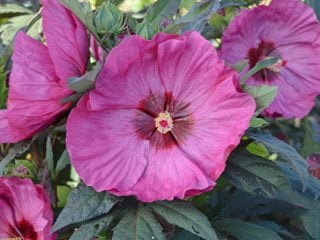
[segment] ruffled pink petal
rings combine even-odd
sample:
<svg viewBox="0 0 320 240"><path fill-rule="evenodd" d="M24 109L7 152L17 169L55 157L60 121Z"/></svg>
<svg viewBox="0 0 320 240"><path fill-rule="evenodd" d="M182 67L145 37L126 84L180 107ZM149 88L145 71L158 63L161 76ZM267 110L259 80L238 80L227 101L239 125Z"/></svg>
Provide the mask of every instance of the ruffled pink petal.
<svg viewBox="0 0 320 240"><path fill-rule="evenodd" d="M15 220L13 210L11 206L9 204L8 199L4 198L0 191L0 238L10 237L9 233L10 227L15 225Z"/></svg>
<svg viewBox="0 0 320 240"><path fill-rule="evenodd" d="M9 82L10 88L9 98L32 100L44 100L57 98L63 90L55 73L55 70L46 46L28 36L24 32L19 32L16 37L14 43L14 52L12 58L13 62L13 66Z"/></svg>
<svg viewBox="0 0 320 240"><path fill-rule="evenodd" d="M303 43L298 43L296 44L292 44L278 48L279 51L285 60L288 59L286 65L282 68L280 73L271 81L262 83L264 84L278 87L278 94L273 102L262 114L269 117L278 117L291 118L295 117L302 118L310 112L314 105L316 96L320 93L320 76L318 72L319 58L319 54L317 53L312 45ZM253 78L252 78L247 81L248 84L255 85L260 85L259 81Z"/></svg>
<svg viewBox="0 0 320 240"><path fill-rule="evenodd" d="M73 109L68 119L67 126L67 147L73 165L80 176L87 185L92 186L98 191L109 190L115 188L121 191L125 191L136 183L143 173L147 164L146 154L148 153L148 142L142 139L139 139L135 132L132 120L136 113L134 110L113 109L100 111L93 111L87 110L88 98L86 95L79 103L77 108Z"/></svg>
<svg viewBox="0 0 320 240"><path fill-rule="evenodd" d="M220 57L228 62L228 63L235 64L239 61L248 58L248 52L252 47L256 47L259 43L258 38L262 29L259 24L255 23L261 23L264 18L264 14L252 14L253 11L260 13L260 12L264 13L267 6L260 6L251 10L249 9L243 9L240 14L233 19L224 33L221 40L222 44L219 54ZM247 24L248 21L251 24Z"/></svg>
<svg viewBox="0 0 320 240"><path fill-rule="evenodd" d="M0 142L15 142L30 137L51 123L58 115L69 107L69 104L61 104L60 101L71 93L71 91L61 86L59 80L56 75L53 63L51 62L47 47L26 35L21 31L17 36L14 43L13 64L9 82L9 91L7 104L8 109L0 114L4 117L0 121Z"/></svg>
<svg viewBox="0 0 320 240"><path fill-rule="evenodd" d="M130 109L131 108L136 108L140 101L152 93L160 93L165 92L164 86L159 72L157 60L156 49L157 46L155 42L146 40L139 36L133 36L126 39L118 46L113 49L108 55L106 62L97 79L95 90L90 93L90 108L96 110L101 109L118 107ZM108 102L104 100L108 98Z"/></svg>
<svg viewBox="0 0 320 240"><path fill-rule="evenodd" d="M41 13L43 20L43 27L50 55L55 67L58 76L62 84L66 86L67 79L71 77L83 75L86 70L89 56L88 47L88 38L86 29L80 21L67 9L57 0L42 0L41 2L43 6Z"/></svg>
<svg viewBox="0 0 320 240"><path fill-rule="evenodd" d="M9 237L9 233L8 232L10 225L13 226L15 225L15 221L14 212L13 208L10 205L11 200L9 192L7 187L0 179L0 237L5 238L5 237Z"/></svg>
<svg viewBox="0 0 320 240"><path fill-rule="evenodd" d="M270 5L264 19L263 18L264 23L263 32L260 36L266 39L272 39L276 42L278 47L283 46L294 43L315 43L319 46L319 39L320 27L315 13L311 7L306 4L301 3L301 1L297 0L273 0ZM257 21L257 25L259 24Z"/></svg>
<svg viewBox="0 0 320 240"><path fill-rule="evenodd" d="M191 132L191 136L187 137L185 142L182 142L181 147L186 152L195 160L198 160L197 165L201 167L203 172L209 175L216 180L221 174L225 167L225 161L232 150L239 144L241 137L249 126L250 119L255 110L255 103L252 97L244 93L239 92L237 87L239 79L234 71L228 71L223 73L218 79L218 84L213 88L211 88L212 94L202 105L193 111L194 126Z"/></svg>
<svg viewBox="0 0 320 240"><path fill-rule="evenodd" d="M136 184L129 189L125 191L118 189L111 190L112 193L118 195L136 195L141 201L148 202L159 200L172 200L176 197L183 199L188 196L188 190L199 190L199 192L213 188L215 184L214 180L209 176L207 176L201 167L197 165L198 162L193 160L187 153L177 147L173 147L175 148L159 150L153 148L147 153L148 165L143 175Z"/></svg>
<svg viewBox="0 0 320 240"><path fill-rule="evenodd" d="M20 140L25 138L26 136L18 131L13 131L9 123L8 118L8 111L6 110L1 110L0 113L0 142L5 143L11 143L20 141Z"/></svg>
<svg viewBox="0 0 320 240"><path fill-rule="evenodd" d="M213 79L218 79L220 72L222 72L225 67L223 63L218 59L216 51L210 42L206 40L197 32L189 32L184 34L182 37L165 41L158 45L157 53L158 57L159 71L167 92L172 93L176 100L182 102L187 102L195 105L195 109L204 102L209 95L212 95L212 89L217 82Z"/></svg>
<svg viewBox="0 0 320 240"><path fill-rule="evenodd" d="M264 110L263 114L268 117L278 117L291 118L295 117L302 118L308 114L311 110L314 105L315 98L317 94L315 93L310 94L306 93L303 93L299 91L290 84L289 84L287 79L283 77L281 73L276 79L274 79L275 83L278 88L278 93L275 100L272 102L268 108Z"/></svg>
<svg viewBox="0 0 320 240"><path fill-rule="evenodd" d="M51 208L51 204L42 186L36 184L35 187L38 194L37 196L41 199L43 203L42 214L43 218L47 220L47 224L46 225L39 234L39 235L43 237L44 240L49 239L47 240L52 240L56 239L57 235L58 234L51 234L51 228L53 225L53 221L54 217L53 212Z"/></svg>
<svg viewBox="0 0 320 240"><path fill-rule="evenodd" d="M320 75L318 69L319 65L319 54L313 46L309 44L292 44L285 47L280 47L279 50L285 60L288 59L286 64L281 71L279 75L280 75L286 80L288 84L293 83L292 86L294 88L302 94L305 93L320 93Z"/></svg>

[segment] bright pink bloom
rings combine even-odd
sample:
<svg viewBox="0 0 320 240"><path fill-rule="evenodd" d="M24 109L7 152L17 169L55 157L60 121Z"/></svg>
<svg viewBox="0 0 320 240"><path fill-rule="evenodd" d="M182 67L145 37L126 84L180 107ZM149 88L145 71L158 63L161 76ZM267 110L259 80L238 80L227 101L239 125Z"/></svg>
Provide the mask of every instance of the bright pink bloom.
<svg viewBox="0 0 320 240"><path fill-rule="evenodd" d="M212 189L225 167L225 162L229 154L239 142L241 136L248 126L255 107L254 100L248 95L238 91L237 74L232 70L227 70L220 60L211 44L195 32L189 32L182 36L159 33L150 42L138 36L132 36L123 40L121 44L110 52L103 68L96 82L96 88L83 98L71 113L67 123L67 145L73 165L85 183L99 191L107 190L116 195L135 195L141 200L147 202L166 199L171 200L175 197L182 198L199 194L204 191Z"/></svg>
<svg viewBox="0 0 320 240"><path fill-rule="evenodd" d="M26 240L50 240L55 239L55 236L50 234L51 227L53 222L53 213L48 199L41 185L34 185L30 179L21 179L17 177L13 177L9 178L5 177L0 177L0 239L11 239L18 238Z"/></svg>
<svg viewBox="0 0 320 240"><path fill-rule="evenodd" d="M267 117L282 117L286 118L299 117L301 118L308 114L314 105L314 99L320 91L320 57L320 26L316 16L311 8L298 0L273 0L269 6L259 6L249 10L244 10L233 20L224 34L222 40L221 57L231 64L234 64L243 59L249 59L249 67L243 71L243 75L260 60L268 57L277 56L281 58L277 63L267 69L260 71L248 80L247 83L253 85L274 85L278 87L278 95L274 101L263 113Z"/></svg>
<svg viewBox="0 0 320 240"><path fill-rule="evenodd" d="M43 30L46 38L47 46L29 37L22 32L18 33L14 43L13 66L9 82L9 93L7 105L7 109L0 111L0 142L15 142L32 136L50 124L64 111L71 105L59 102L72 93L67 87L67 78L74 76L80 76L85 73L88 59L88 39L85 27L64 7L56 0L42 0L43 8L42 12L43 20Z"/></svg>

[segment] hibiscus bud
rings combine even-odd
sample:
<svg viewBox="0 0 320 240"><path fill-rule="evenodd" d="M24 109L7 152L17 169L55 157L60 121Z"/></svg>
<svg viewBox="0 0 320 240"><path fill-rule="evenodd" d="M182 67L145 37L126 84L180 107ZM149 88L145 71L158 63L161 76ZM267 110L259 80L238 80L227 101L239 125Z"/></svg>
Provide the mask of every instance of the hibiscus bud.
<svg viewBox="0 0 320 240"><path fill-rule="evenodd" d="M29 175L29 171L28 168L21 164L19 166L15 167L12 171L13 175L20 176L25 176Z"/></svg>
<svg viewBox="0 0 320 240"><path fill-rule="evenodd" d="M123 23L124 15L115 5L109 2L104 2L98 10L97 8L96 14L94 18L94 22L98 33L113 33L121 31Z"/></svg>
<svg viewBox="0 0 320 240"><path fill-rule="evenodd" d="M146 39L151 39L158 31L155 26L145 19L143 22L139 23L136 27L136 34L137 34L141 36Z"/></svg>

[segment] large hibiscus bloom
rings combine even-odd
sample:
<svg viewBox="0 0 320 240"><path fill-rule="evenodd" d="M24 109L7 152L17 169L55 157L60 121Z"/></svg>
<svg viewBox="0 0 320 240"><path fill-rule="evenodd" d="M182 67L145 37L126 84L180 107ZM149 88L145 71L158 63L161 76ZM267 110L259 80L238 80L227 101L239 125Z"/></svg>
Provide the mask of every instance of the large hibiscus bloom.
<svg viewBox="0 0 320 240"><path fill-rule="evenodd" d="M222 39L221 57L231 64L234 64L243 59L249 59L249 67L241 74L244 74L260 60L269 57L280 57L280 60L275 64L267 69L260 71L248 80L247 83L253 85L274 85L278 87L278 94L274 102L262 113L266 116L271 117L282 117L286 118L297 117L303 117L308 114L311 109L314 105L314 99L320 91L320 76L319 72L320 66L320 26L316 16L311 8L298 0L273 0L269 6L259 6L249 10L242 10L240 14L231 22Z"/></svg>
<svg viewBox="0 0 320 240"><path fill-rule="evenodd" d="M31 137L54 121L58 115L67 109L70 105L59 102L72 93L67 87L67 78L74 76L80 76L85 73L88 59L88 39L85 27L81 23L76 17L56 0L42 0L43 9L41 13L43 18L43 29L47 45L44 45L28 36L22 32L18 33L14 41L13 65L9 83L9 92L7 104L7 109L0 111L0 142L14 142Z"/></svg>
<svg viewBox="0 0 320 240"><path fill-rule="evenodd" d="M67 145L73 165L85 183L100 191L106 190L117 195L135 195L141 200L147 202L166 199L171 200L175 197L182 198L195 195L212 188L225 167L225 162L229 154L239 142L241 136L247 128L255 107L253 99L248 95L238 90L236 72L226 69L211 44L195 32L189 32L182 36L159 33L150 42L138 36L128 37L109 53L104 66L96 82L96 88L83 98L72 111L67 122Z"/></svg>
<svg viewBox="0 0 320 240"><path fill-rule="evenodd" d="M0 239L12 239L35 240L50 240L55 239L55 236L51 235L50 232L53 221L53 213L48 199L41 185L34 185L30 179L25 179L23 180L17 177L5 178L7 177L0 177Z"/></svg>

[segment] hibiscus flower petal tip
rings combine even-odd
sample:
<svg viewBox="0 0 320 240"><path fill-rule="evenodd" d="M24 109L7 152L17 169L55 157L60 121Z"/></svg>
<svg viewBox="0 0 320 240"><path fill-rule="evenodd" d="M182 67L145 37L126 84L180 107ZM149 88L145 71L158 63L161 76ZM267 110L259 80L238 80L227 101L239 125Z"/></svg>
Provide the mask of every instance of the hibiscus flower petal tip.
<svg viewBox="0 0 320 240"><path fill-rule="evenodd" d="M86 70L89 57L89 38L86 29L80 20L68 9L56 0L42 0L41 2L43 6L41 13L43 20L43 29L50 55L55 66L56 71L62 83L66 85L66 82L69 77L77 77L83 75Z"/></svg>

